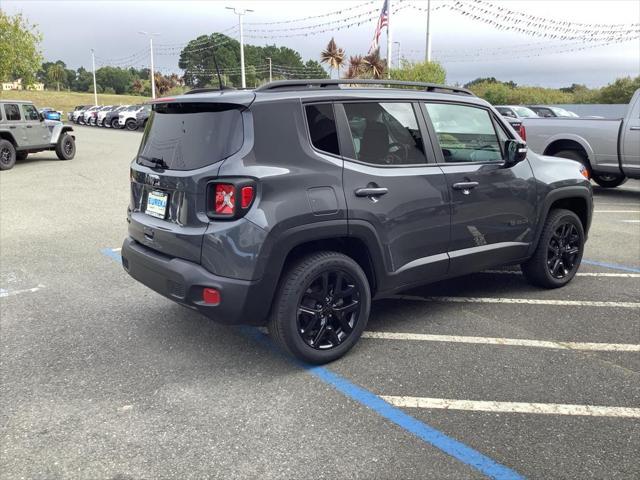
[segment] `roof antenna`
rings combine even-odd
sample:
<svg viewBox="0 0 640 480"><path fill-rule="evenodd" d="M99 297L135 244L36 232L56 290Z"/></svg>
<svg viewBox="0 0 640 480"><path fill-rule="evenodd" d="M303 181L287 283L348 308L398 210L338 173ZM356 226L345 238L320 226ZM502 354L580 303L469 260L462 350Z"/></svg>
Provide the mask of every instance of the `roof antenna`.
<svg viewBox="0 0 640 480"><path fill-rule="evenodd" d="M214 63L219 83L219 89L220 91L224 90L224 85L223 85L221 76L216 57L215 50L216 46L215 45L215 39L214 37L212 51ZM215 33L211 35L213 36L212 37L216 34Z"/></svg>

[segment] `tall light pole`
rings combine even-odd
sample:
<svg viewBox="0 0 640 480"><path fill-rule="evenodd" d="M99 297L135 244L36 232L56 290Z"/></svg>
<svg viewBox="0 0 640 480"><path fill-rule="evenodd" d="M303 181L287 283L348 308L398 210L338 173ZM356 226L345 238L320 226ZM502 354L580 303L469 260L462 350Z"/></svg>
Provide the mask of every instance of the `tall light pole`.
<svg viewBox="0 0 640 480"><path fill-rule="evenodd" d="M430 1L432 0L427 0L427 16L426 35L426 39L425 62L431 62L431 43L430 20Z"/></svg>
<svg viewBox="0 0 640 480"><path fill-rule="evenodd" d="M153 37L161 34L152 32L151 33L144 31L137 32L142 35L148 35L150 44L150 75L152 95L152 99L156 98L155 80L154 69L153 43Z"/></svg>
<svg viewBox="0 0 640 480"><path fill-rule="evenodd" d="M387 10L388 8L387 17L387 75L390 79L391 69L392 42L391 35L391 25L392 5L392 0L387 0Z"/></svg>
<svg viewBox="0 0 640 480"><path fill-rule="evenodd" d="M394 41L393 44L396 45L397 45L397 62L396 67L399 68L400 68L400 61L401 55L400 57L401 47L401 43L398 41Z"/></svg>
<svg viewBox="0 0 640 480"><path fill-rule="evenodd" d="M96 106L98 105L97 94L96 74L95 61L95 56L94 49L91 49L92 61L93 78L94 94L94 105Z"/></svg>
<svg viewBox="0 0 640 480"><path fill-rule="evenodd" d="M244 58L243 35L243 29L242 16L253 11L249 9L240 9L233 7L226 7L226 9L233 10L236 15L238 15L239 25L240 58L241 64L241 84L242 88L246 88L245 69Z"/></svg>
<svg viewBox="0 0 640 480"><path fill-rule="evenodd" d="M272 58L270 57L266 57L269 63L269 82L272 82Z"/></svg>

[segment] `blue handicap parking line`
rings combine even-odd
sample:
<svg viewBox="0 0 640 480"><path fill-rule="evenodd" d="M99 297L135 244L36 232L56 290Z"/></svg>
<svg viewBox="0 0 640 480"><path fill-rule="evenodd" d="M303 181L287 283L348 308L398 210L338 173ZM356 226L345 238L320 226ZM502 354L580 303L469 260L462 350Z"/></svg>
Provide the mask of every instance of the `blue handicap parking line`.
<svg viewBox="0 0 640 480"><path fill-rule="evenodd" d="M290 362L304 369L312 375L335 389L352 400L364 406L423 441L429 444L490 478L498 480L512 480L525 479L521 475L463 443L448 436L442 432L407 414L400 409L390 404L377 395L337 374L324 367L308 365L284 354L272 343L268 336L262 333L254 327L240 327L241 332L269 349L283 355ZM102 249L101 253L121 264L121 257L119 253L109 249Z"/></svg>
<svg viewBox="0 0 640 480"><path fill-rule="evenodd" d="M584 264L603 267L613 269L615 269L623 271L640 273L640 268L622 265L614 263L603 262L585 259L582 259L582 263Z"/></svg>

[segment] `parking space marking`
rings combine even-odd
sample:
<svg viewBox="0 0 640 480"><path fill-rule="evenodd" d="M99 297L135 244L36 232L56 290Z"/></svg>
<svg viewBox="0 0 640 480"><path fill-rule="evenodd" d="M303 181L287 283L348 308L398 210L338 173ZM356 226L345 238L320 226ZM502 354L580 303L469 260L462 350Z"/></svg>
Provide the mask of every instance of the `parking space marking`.
<svg viewBox="0 0 640 480"><path fill-rule="evenodd" d="M621 273L599 272L578 272L575 276L584 277L602 277L625 278L640 278L640 273L636 274L632 273ZM493 274L503 274L522 275L522 271L518 270L486 270L478 273Z"/></svg>
<svg viewBox="0 0 640 480"><path fill-rule="evenodd" d="M622 222L627 223L640 223L640 220L622 220Z"/></svg>
<svg viewBox="0 0 640 480"><path fill-rule="evenodd" d="M32 293L40 290L46 287L40 284L35 287L30 288L26 289L13 290L0 288L0 298L8 297L25 293Z"/></svg>
<svg viewBox="0 0 640 480"><path fill-rule="evenodd" d="M589 265L598 266L618 270L630 272L640 273L640 268L617 264L615 263L606 262L584 259L584 257L581 261L581 263Z"/></svg>
<svg viewBox="0 0 640 480"><path fill-rule="evenodd" d="M640 213L640 210L594 210L594 213Z"/></svg>
<svg viewBox="0 0 640 480"><path fill-rule="evenodd" d="M616 407L583 405L541 403L483 401L401 396L381 396L384 400L397 407L404 408L439 409L508 413L517 413L578 416L615 417L622 418L640 418L640 408Z"/></svg>
<svg viewBox="0 0 640 480"><path fill-rule="evenodd" d="M468 466L495 480L525 480L520 474L484 455L478 451L407 414L387 402L381 397L360 386L354 384L345 378L323 367L311 366L286 356L287 360L305 370L347 397L364 406L418 438ZM282 354L274 345L269 338L256 328L250 327L240 327L241 331L261 344L272 350ZM121 264L121 257L114 249L102 248L101 253Z"/></svg>
<svg viewBox="0 0 640 480"><path fill-rule="evenodd" d="M595 307L640 308L640 303L636 302L618 302L596 301L563 300L545 299L500 298L484 297L463 297L441 296L432 296L424 297L409 295L393 295L388 298L411 300L416 300L429 302L462 303L517 304L545 305L566 306L584 306Z"/></svg>
<svg viewBox="0 0 640 480"><path fill-rule="evenodd" d="M599 343L573 342L563 342L538 340L489 337L424 334L416 333L384 332L376 331L364 331L361 338L392 340L427 341L436 342L478 344L512 346L519 346L541 348L597 351L640 352L640 344L621 344Z"/></svg>

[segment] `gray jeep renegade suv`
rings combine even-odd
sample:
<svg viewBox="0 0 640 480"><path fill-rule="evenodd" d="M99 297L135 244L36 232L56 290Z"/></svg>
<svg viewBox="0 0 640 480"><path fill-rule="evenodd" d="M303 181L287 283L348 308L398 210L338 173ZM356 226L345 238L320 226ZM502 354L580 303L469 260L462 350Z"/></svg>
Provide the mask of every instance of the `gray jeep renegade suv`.
<svg viewBox="0 0 640 480"><path fill-rule="evenodd" d="M272 335L287 351L307 362L324 363L342 356L356 343L367 323L372 299L419 285L503 265L520 264L527 279L537 286L551 288L563 286L573 278L579 266L592 215L592 192L587 173L579 163L532 153L494 107L463 89L405 82L359 80L356 88L339 79L273 82L255 90L200 92L156 100L131 170L131 198L128 212L129 234L122 247L123 266L130 275L156 291L221 323L267 325ZM403 88L380 88L382 83Z"/></svg>

